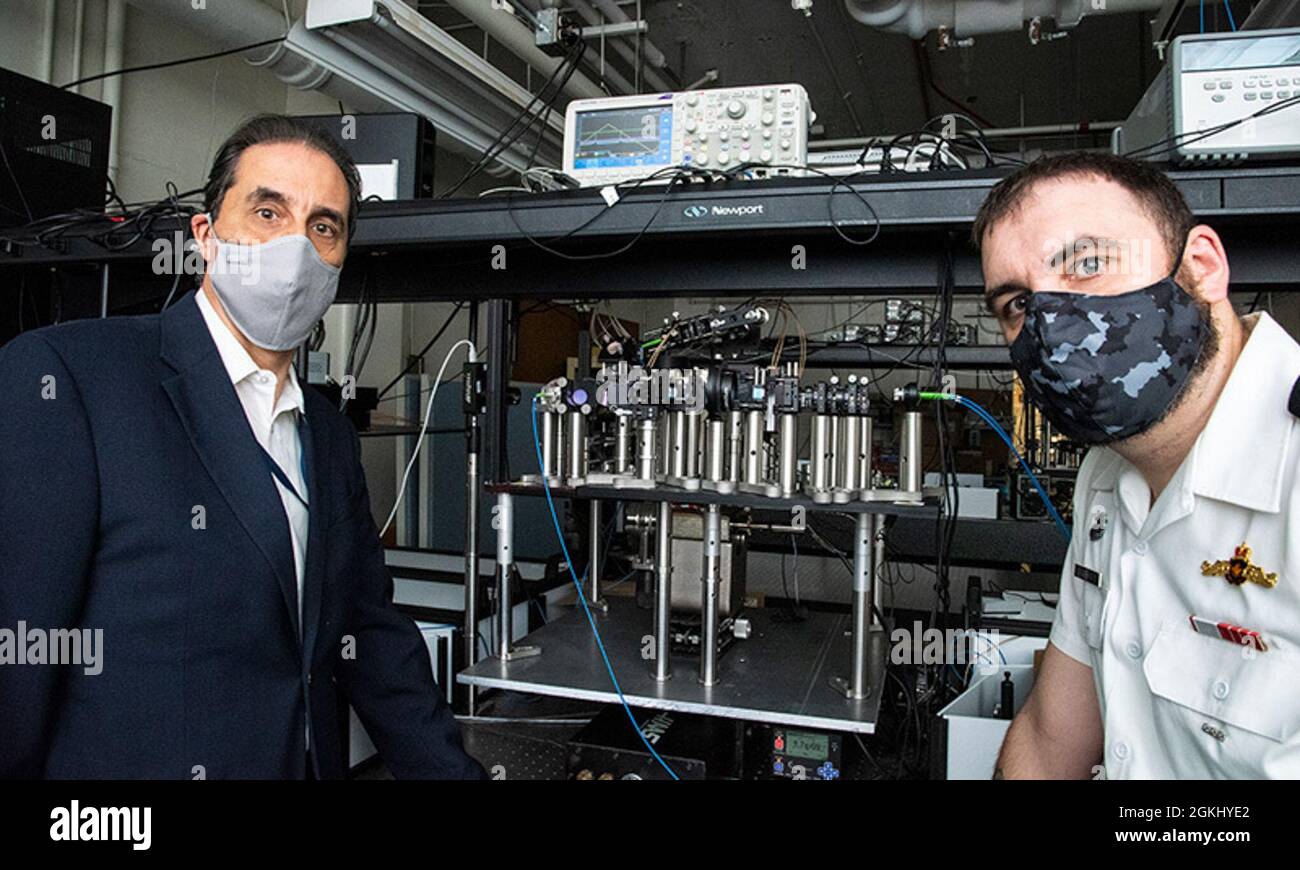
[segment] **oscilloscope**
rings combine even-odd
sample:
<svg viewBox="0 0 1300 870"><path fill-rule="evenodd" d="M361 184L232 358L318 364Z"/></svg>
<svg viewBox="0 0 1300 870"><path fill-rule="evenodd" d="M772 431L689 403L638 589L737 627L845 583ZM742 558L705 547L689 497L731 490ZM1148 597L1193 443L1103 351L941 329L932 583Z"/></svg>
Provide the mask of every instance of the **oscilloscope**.
<svg viewBox="0 0 1300 870"><path fill-rule="evenodd" d="M814 118L805 89L798 84L780 84L577 100L570 103L566 111L564 172L584 186L597 186L642 178L666 167L689 165L722 170L746 163L756 163L754 175L804 175L797 167L806 163L809 127Z"/></svg>

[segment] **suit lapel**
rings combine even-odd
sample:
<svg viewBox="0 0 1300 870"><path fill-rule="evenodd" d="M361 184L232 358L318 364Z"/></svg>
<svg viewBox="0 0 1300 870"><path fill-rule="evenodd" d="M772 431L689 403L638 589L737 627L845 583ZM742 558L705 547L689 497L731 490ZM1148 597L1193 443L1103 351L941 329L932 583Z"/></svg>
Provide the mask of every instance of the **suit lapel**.
<svg viewBox="0 0 1300 870"><path fill-rule="evenodd" d="M297 587L290 533L282 502L271 475L263 472L264 461L241 404L192 294L162 313L162 356L178 373L162 382L198 456L238 520L267 561L279 585L295 638L300 637L298 622Z"/></svg>
<svg viewBox="0 0 1300 870"><path fill-rule="evenodd" d="M304 576L303 603L303 640L304 660L311 666L321 609L324 577L324 537L330 510L326 497L327 488L323 478L330 454L326 438L327 428L321 420L313 424L306 410L310 402L304 400L302 443L307 471L309 511L309 528Z"/></svg>

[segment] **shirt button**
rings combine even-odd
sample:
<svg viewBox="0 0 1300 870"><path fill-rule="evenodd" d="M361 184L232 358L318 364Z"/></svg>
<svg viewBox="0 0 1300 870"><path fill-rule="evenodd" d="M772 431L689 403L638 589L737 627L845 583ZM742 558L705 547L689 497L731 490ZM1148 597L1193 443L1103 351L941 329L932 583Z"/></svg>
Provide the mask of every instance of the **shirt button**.
<svg viewBox="0 0 1300 870"><path fill-rule="evenodd" d="M1129 753L1129 748L1127 744L1121 741L1112 745L1112 753L1117 759L1122 760L1128 757Z"/></svg>
<svg viewBox="0 0 1300 870"><path fill-rule="evenodd" d="M1139 540L1134 544L1133 551L1140 556L1147 554L1148 546L1145 540Z"/></svg>
<svg viewBox="0 0 1300 870"><path fill-rule="evenodd" d="M1142 653L1142 647L1137 641L1130 641L1126 647L1126 652L1131 658L1136 659L1140 658Z"/></svg>
<svg viewBox="0 0 1300 870"><path fill-rule="evenodd" d="M1225 700L1229 693L1229 686L1227 682L1219 679L1213 686L1213 693L1215 698L1219 700Z"/></svg>

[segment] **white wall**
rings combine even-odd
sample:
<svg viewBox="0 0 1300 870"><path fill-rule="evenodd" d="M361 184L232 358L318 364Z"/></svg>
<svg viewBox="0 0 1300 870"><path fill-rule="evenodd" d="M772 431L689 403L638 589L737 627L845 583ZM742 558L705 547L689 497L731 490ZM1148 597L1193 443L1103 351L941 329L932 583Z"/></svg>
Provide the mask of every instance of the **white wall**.
<svg viewBox="0 0 1300 870"><path fill-rule="evenodd" d="M182 191L201 188L219 143L242 121L258 113L323 114L338 112L338 102L323 94L290 88L273 75L248 64L239 55L120 76L121 103L118 119L116 187L126 202L161 199L170 180ZM0 0L0 66L59 85L104 71L107 0L85 0L79 73L74 67L76 0ZM449 304L382 304L374 345L359 385L381 387L397 374L411 351L420 349L451 310ZM177 25L170 19L159 19L126 2L122 66L130 67L158 63L220 50L201 30L202 15L195 14L195 29ZM374 514L380 524L387 517L396 490L393 438L364 438L362 443ZM325 319L334 376L341 376L354 306L339 305ZM468 163L441 150L436 157L436 189L442 189L461 176ZM464 314L430 353L427 364L436 369L452 342L465 336ZM45 77L45 10L55 3L52 75ZM105 98L103 80L82 86L81 94L94 99ZM286 0L291 17L299 19L306 0ZM280 0L261 0L276 10L283 8Z"/></svg>

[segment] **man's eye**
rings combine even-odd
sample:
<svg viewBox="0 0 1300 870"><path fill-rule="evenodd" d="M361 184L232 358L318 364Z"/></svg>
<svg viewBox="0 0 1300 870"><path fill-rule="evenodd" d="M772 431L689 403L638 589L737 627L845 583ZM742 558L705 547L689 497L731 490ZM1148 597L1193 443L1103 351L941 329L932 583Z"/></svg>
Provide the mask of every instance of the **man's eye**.
<svg viewBox="0 0 1300 870"><path fill-rule="evenodd" d="M265 220L271 220L275 218L275 212L271 209L266 207L257 209L257 214Z"/></svg>
<svg viewBox="0 0 1300 870"><path fill-rule="evenodd" d="M332 237L336 234L336 230L332 225L324 223L318 223L315 227L316 231L324 235Z"/></svg>
<svg viewBox="0 0 1300 870"><path fill-rule="evenodd" d="M1028 294L1022 293L1009 300L1003 307L1003 316L1009 318L1023 313L1026 309L1028 298Z"/></svg>
<svg viewBox="0 0 1300 870"><path fill-rule="evenodd" d="M1085 257L1075 262L1074 267L1074 274L1083 277L1091 277L1100 274L1103 270L1103 264L1101 258L1097 257Z"/></svg>

